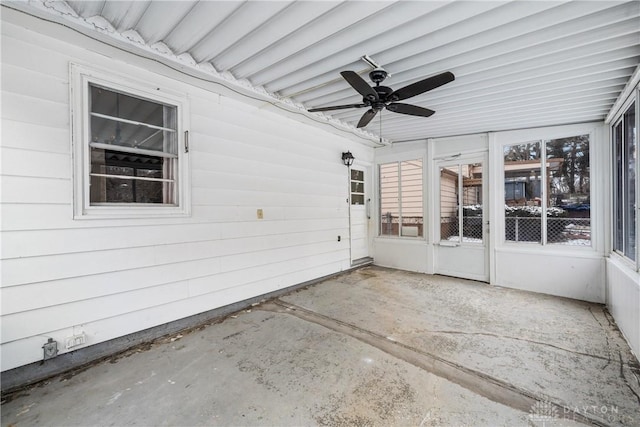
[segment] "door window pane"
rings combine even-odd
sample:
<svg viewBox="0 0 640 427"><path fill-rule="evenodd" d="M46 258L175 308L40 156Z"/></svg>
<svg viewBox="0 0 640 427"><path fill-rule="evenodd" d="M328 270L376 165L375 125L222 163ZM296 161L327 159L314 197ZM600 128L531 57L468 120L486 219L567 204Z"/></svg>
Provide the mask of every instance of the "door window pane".
<svg viewBox="0 0 640 427"><path fill-rule="evenodd" d="M448 241L470 243L482 243L483 239L482 179L482 163L469 163L440 168L440 231L441 241Z"/></svg>
<svg viewBox="0 0 640 427"><path fill-rule="evenodd" d="M365 201L364 178L364 171L357 170L351 169L351 205L364 205Z"/></svg>
<svg viewBox="0 0 640 427"><path fill-rule="evenodd" d="M467 243L481 243L483 239L483 220L482 197L482 163L474 163L472 164L465 164L461 165L460 172L462 179L462 210L463 220L462 224L463 228L463 241Z"/></svg>
<svg viewBox="0 0 640 427"><path fill-rule="evenodd" d="M459 186L459 165L440 168L440 232L441 240L460 242L458 210Z"/></svg>

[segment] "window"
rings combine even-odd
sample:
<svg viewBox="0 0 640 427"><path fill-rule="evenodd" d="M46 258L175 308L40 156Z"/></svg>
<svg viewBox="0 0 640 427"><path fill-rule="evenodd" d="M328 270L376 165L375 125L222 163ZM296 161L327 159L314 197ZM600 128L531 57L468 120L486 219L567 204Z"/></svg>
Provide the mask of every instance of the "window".
<svg viewBox="0 0 640 427"><path fill-rule="evenodd" d="M74 102L74 143L76 150L76 217L105 216L175 215L187 213L187 173L186 148L180 120L185 103L180 97L168 96L157 88L146 88L144 84L134 85L131 79L127 79L126 86L116 77L109 77L99 72L73 66L75 95Z"/></svg>
<svg viewBox="0 0 640 427"><path fill-rule="evenodd" d="M636 262L636 221L635 204L636 180L635 176L637 152L635 104L630 105L619 120L614 124L613 131L614 191L614 230L613 249L631 260Z"/></svg>
<svg viewBox="0 0 640 427"><path fill-rule="evenodd" d="M423 182L422 159L389 163L379 165L380 189L380 235L412 237L423 237Z"/></svg>
<svg viewBox="0 0 640 427"><path fill-rule="evenodd" d="M475 163L461 162L454 165L439 167L440 182L439 186L440 212L440 241L463 243L483 243L483 200L482 177L483 170L482 163Z"/></svg>
<svg viewBox="0 0 640 427"><path fill-rule="evenodd" d="M351 205L364 205L365 200L364 179L364 171L361 170L351 169Z"/></svg>
<svg viewBox="0 0 640 427"><path fill-rule="evenodd" d="M513 242L532 242L543 244L582 246L591 246L590 174L589 135L579 135L569 137L504 146L503 150L504 160L505 220L505 240Z"/></svg>

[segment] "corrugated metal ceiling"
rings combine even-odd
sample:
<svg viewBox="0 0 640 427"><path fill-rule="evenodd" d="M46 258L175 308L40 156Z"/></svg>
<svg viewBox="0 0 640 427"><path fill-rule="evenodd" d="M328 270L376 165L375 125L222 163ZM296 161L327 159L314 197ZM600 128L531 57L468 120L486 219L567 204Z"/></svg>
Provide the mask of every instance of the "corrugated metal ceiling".
<svg viewBox="0 0 640 427"><path fill-rule="evenodd" d="M362 97L338 74L344 70L354 70L367 79L371 68L360 58L366 54L392 74L383 84L396 89L444 71L452 71L456 77L454 82L404 101L437 111L435 115L425 118L384 111L382 115L382 136L392 141L405 141L433 137L596 120L603 120L640 61L640 1L598 1L418 1L331 2L327 1L76 1L61 2L31 2L15 6L25 10L31 8L58 13L68 7L67 19L94 23L108 21L114 33L178 56L188 54L199 65L210 63L218 73L228 73L281 98L288 98L309 108L362 102ZM312 114L327 114L355 126L365 108ZM380 114L365 129L378 134Z"/></svg>

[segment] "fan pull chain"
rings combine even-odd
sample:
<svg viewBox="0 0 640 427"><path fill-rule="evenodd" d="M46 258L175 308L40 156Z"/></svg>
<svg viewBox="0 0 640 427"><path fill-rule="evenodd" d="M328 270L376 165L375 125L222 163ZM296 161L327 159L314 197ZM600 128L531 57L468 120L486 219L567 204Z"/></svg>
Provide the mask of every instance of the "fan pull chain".
<svg viewBox="0 0 640 427"><path fill-rule="evenodd" d="M383 112L381 109L380 113L379 130L379 142L382 143L382 120Z"/></svg>

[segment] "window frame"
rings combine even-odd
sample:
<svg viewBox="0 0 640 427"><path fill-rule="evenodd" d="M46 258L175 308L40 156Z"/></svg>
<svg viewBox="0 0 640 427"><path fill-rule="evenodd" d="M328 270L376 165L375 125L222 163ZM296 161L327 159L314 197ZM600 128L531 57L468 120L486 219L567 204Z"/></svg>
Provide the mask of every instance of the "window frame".
<svg viewBox="0 0 640 427"><path fill-rule="evenodd" d="M427 232L425 226L426 221L425 198L425 160L423 155L407 155L400 158L386 159L381 159L376 164L376 170L377 180L376 180L378 200L377 213L377 237L382 238L416 240L425 240ZM422 234L416 236L402 235L402 221L403 217L402 212L402 163L410 162L413 161L421 161L421 171L422 201L421 205L422 213ZM382 188L381 181L382 177L381 170L381 166L390 164L395 164L397 168L398 178L398 207L399 211L398 224L398 234L382 234Z"/></svg>
<svg viewBox="0 0 640 427"><path fill-rule="evenodd" d="M504 203L505 197L504 153L505 147L530 143L540 143L541 161L543 176L546 169L546 145L548 141L582 135L589 135L589 162L590 180L592 184L597 176L595 161L597 144L595 144L596 132L588 123L586 128L580 125L572 125L573 129L563 129L559 130L542 128L523 131L512 131L502 137L508 139L501 142L497 147L496 171L496 177L501 185L497 188L496 200ZM599 246L598 242L601 237L598 234L600 230L596 223L597 219L595 210L593 206L593 199L596 194L592 186L591 193L591 207L589 216L591 231L591 244L583 246L551 243L547 242L547 218L545 214L541 218L541 241L512 241L506 239L506 219L505 208L497 209L498 229L498 244L503 247L514 247L537 250L567 252L575 251L586 252L597 252ZM542 194L546 191L545 186L541 186ZM509 134L514 135L509 139Z"/></svg>
<svg viewBox="0 0 640 427"><path fill-rule="evenodd" d="M100 70L82 65L70 63L70 110L72 131L71 136L73 159L74 219L146 218L169 217L182 217L190 215L190 183L189 156L187 144L189 108L187 96L173 89L166 84L153 84L158 77L139 78L139 72L132 71L133 78L110 71ZM146 100L176 107L176 122L177 152L175 182L176 200L173 204L111 203L91 204L90 195L91 150L90 141L90 99L91 85L96 86Z"/></svg>
<svg viewBox="0 0 640 427"><path fill-rule="evenodd" d="M640 147L640 86L637 86L620 106L613 118L608 122L610 143L611 175L612 177L610 186L611 194L610 200L611 204L610 213L611 217L610 232L610 250L612 254L617 256L636 271L640 271L640 205L640 162L637 154ZM616 248L616 243L617 233L616 228L617 190L618 190L616 181L618 170L616 157L615 140L615 129L616 125L620 124L624 134L623 118L625 114L634 102L635 104L635 119L636 139L635 143L636 151L636 157L635 172L636 180L634 189L636 202L635 207L635 260L626 256L624 252Z"/></svg>

